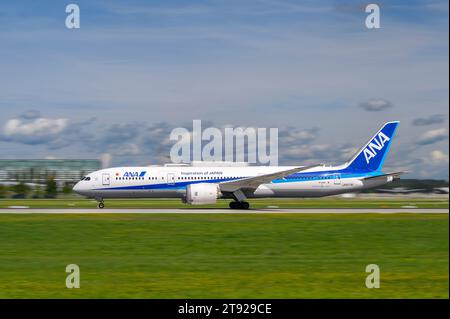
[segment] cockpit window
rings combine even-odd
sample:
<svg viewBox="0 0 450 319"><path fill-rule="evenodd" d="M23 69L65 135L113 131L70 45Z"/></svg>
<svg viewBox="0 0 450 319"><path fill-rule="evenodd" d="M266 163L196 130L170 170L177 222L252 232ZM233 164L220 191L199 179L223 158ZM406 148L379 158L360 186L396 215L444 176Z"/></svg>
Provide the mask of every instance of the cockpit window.
<svg viewBox="0 0 450 319"><path fill-rule="evenodd" d="M83 181L90 181L91 178L89 177L84 177L80 180Z"/></svg>

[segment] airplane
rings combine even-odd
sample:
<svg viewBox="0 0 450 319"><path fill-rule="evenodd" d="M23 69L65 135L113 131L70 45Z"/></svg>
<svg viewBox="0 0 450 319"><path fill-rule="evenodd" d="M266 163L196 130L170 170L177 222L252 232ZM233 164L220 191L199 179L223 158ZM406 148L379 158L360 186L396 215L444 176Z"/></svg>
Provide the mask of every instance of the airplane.
<svg viewBox="0 0 450 319"><path fill-rule="evenodd" d="M214 204L219 199L232 199L228 206L232 209L249 209L248 198L303 197L318 197L348 193L352 193L370 188L378 187L398 179L403 172L394 172L388 173L382 172L382 168L396 130L400 121L392 121L384 124L380 130L354 155L350 161L338 166L327 166L323 164L307 166L253 166L237 167L233 165L228 167L221 165L201 166L182 164L167 164L163 166L123 167L108 168L93 172L81 179L73 188L74 192L87 197L96 199L99 203L98 208L104 208L104 199L117 198L180 198L182 202L191 205Z"/></svg>

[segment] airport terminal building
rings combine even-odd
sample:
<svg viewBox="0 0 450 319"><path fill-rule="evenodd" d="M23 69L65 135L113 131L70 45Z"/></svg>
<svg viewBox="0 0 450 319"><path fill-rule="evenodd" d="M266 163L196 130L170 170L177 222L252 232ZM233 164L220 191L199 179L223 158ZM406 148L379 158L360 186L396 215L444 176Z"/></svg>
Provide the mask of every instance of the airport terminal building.
<svg viewBox="0 0 450 319"><path fill-rule="evenodd" d="M91 172L101 169L101 161L94 159L34 159L30 160L22 159L0 159L0 182L4 181L44 182L49 178L52 178L59 183L72 182L79 180L85 175Z"/></svg>

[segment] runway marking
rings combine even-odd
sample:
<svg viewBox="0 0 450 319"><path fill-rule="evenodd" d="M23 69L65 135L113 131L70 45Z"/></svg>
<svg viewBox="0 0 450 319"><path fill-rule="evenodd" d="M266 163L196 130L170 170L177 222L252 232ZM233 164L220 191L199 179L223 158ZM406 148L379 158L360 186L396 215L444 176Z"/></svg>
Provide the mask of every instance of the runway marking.
<svg viewBox="0 0 450 319"><path fill-rule="evenodd" d="M367 214L371 213L382 214L409 213L430 213L449 214L449 209L432 209L392 208L388 209L354 208L319 209L312 208L290 209L256 209L242 210L220 209L198 209L194 208L178 209L169 209L165 208L161 209L80 209L62 209L58 208L52 209L17 209L0 209L0 214L270 214L277 213L282 214L286 213L291 214Z"/></svg>

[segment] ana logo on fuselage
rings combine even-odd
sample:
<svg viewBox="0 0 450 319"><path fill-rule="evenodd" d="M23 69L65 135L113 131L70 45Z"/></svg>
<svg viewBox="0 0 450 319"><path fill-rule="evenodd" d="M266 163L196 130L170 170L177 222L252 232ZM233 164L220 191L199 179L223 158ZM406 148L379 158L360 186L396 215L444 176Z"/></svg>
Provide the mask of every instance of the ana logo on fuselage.
<svg viewBox="0 0 450 319"><path fill-rule="evenodd" d="M140 172L125 172L123 176L124 177L132 178L139 177L144 177L146 173L146 171L141 171L143 172L138 173Z"/></svg>
<svg viewBox="0 0 450 319"><path fill-rule="evenodd" d="M390 140L390 138L386 136L383 132L379 132L378 134L369 144L364 150L364 154L367 164L369 163L371 159L375 157L377 155L377 151L380 151L384 146L386 142Z"/></svg>

